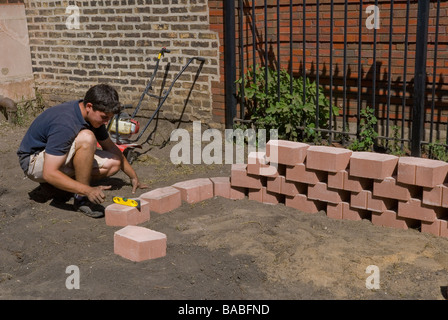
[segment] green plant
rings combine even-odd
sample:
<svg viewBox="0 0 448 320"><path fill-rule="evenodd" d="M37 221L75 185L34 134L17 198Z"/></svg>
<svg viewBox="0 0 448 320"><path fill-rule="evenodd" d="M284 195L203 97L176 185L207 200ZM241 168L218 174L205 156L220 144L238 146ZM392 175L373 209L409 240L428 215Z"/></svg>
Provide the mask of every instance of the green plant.
<svg viewBox="0 0 448 320"><path fill-rule="evenodd" d="M36 116L42 112L45 108L45 102L41 94L36 87L35 90L35 99L29 100L22 99L21 101L17 103L17 109L16 124L22 126L27 126L34 118Z"/></svg>
<svg viewBox="0 0 448 320"><path fill-rule="evenodd" d="M402 156L405 155L405 151L403 149L401 145L401 136L399 131L400 129L401 128L395 125L391 127L393 131L393 136L388 148L390 154L398 156Z"/></svg>
<svg viewBox="0 0 448 320"><path fill-rule="evenodd" d="M440 141L436 140L435 142L430 143L424 147L424 149L428 155L429 158L444 161L448 161L448 154L447 147L440 142Z"/></svg>
<svg viewBox="0 0 448 320"><path fill-rule="evenodd" d="M354 151L372 151L375 143L376 138L378 137L378 133L376 132L375 127L377 123L377 119L374 114L374 109L369 107L364 108L360 112L361 119L360 120L360 128L359 137L352 142L348 148Z"/></svg>
<svg viewBox="0 0 448 320"><path fill-rule="evenodd" d="M322 134L316 129L316 101L318 101L319 109L318 127L327 128L330 115L330 109L331 107L334 115L339 115L339 109L335 106L331 106L330 101L325 97L323 88L319 86L319 92L317 90L315 82L311 82L309 78L306 78L305 89L305 93L303 92L303 78L295 78L291 79L290 74L285 70L276 71L270 68L266 69L262 66L257 66L254 68L249 68L244 77L235 82L241 86L238 94L238 98L243 100L246 110L246 119L250 120L253 126L257 129L278 129L278 138L293 141L311 141L315 142L322 138ZM303 126L303 130L298 129ZM267 73L267 83L266 80L266 71ZM305 94L305 102L303 99Z"/></svg>

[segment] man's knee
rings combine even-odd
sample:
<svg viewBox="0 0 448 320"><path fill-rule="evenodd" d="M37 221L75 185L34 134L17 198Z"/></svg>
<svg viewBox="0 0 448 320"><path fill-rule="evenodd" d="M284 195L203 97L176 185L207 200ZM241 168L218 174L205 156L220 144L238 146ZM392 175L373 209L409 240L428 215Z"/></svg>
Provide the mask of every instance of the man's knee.
<svg viewBox="0 0 448 320"><path fill-rule="evenodd" d="M82 147L87 148L85 147L89 147L96 150L97 142L96 138L94 134L91 130L81 130L75 139L76 148L78 149Z"/></svg>
<svg viewBox="0 0 448 320"><path fill-rule="evenodd" d="M115 174L121 169L122 161L122 157L112 153L104 151L97 151L101 157L101 161L98 161L103 172L106 176L111 176Z"/></svg>

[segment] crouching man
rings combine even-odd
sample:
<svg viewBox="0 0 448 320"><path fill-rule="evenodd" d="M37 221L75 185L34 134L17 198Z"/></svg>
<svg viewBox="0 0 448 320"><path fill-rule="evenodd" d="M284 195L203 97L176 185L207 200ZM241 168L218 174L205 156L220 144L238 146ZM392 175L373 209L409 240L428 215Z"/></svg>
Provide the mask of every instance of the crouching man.
<svg viewBox="0 0 448 320"><path fill-rule="evenodd" d="M94 218L104 217L104 207L98 205L106 199L103 191L112 187L102 185L94 187L90 185L91 179L99 179L111 176L122 170L131 180L133 194L139 188L147 188L146 185L141 184L135 171L109 136L106 125L114 115L120 112L121 108L117 91L109 85L101 84L89 88L83 100L69 101L46 110L35 119L26 133L17 152L20 165L27 177L34 181L41 183L47 183L57 188L74 194L74 209ZM97 141L102 148L97 150Z"/></svg>

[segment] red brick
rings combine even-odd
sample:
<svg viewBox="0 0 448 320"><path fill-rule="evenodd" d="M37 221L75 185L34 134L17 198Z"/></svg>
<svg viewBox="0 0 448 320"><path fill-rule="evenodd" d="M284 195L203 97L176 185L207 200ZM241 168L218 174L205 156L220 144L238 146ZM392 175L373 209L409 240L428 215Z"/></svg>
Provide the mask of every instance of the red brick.
<svg viewBox="0 0 448 320"><path fill-rule="evenodd" d="M429 188L423 187L423 192L422 203L432 206L442 206L442 201L444 190L444 189L448 189L448 187L442 184L437 186L433 188Z"/></svg>
<svg viewBox="0 0 448 320"><path fill-rule="evenodd" d="M342 219L343 212L344 202L341 202L337 204L329 203L327 203L327 209L326 213L329 218L334 219Z"/></svg>
<svg viewBox="0 0 448 320"><path fill-rule="evenodd" d="M426 187L434 187L441 184L445 182L448 171L448 163L443 161L428 159L421 159L425 161L416 167L416 185Z"/></svg>
<svg viewBox="0 0 448 320"><path fill-rule="evenodd" d="M263 186L261 181L260 176L248 174L247 171L247 164L232 164L231 169L231 179L230 177L231 186L241 187L255 189L259 189Z"/></svg>
<svg viewBox="0 0 448 320"><path fill-rule="evenodd" d="M396 207L397 200L393 199L384 198L376 197L373 195L371 191L367 191L367 208L365 209L375 212L383 212L394 207Z"/></svg>
<svg viewBox="0 0 448 320"><path fill-rule="evenodd" d="M230 177L211 177L210 180L212 181L213 185L213 192L214 196L218 196L226 198L230 198Z"/></svg>
<svg viewBox="0 0 448 320"><path fill-rule="evenodd" d="M402 183L427 187L434 187L445 182L448 171L448 163L443 161L412 157L400 157L398 164L397 181Z"/></svg>
<svg viewBox="0 0 448 320"><path fill-rule="evenodd" d="M248 199L254 201L263 202L263 188L265 187L263 187L259 189L253 189L249 188L248 191Z"/></svg>
<svg viewBox="0 0 448 320"><path fill-rule="evenodd" d="M367 209L368 190L362 190L361 192L355 193L351 193L350 204L351 207L354 208L363 209Z"/></svg>
<svg viewBox="0 0 448 320"><path fill-rule="evenodd" d="M265 152L252 152L248 154L247 173L249 174L256 175L260 175L260 173L264 173L263 171L269 170L270 166L266 158L266 156ZM276 170L276 169L273 165L272 168ZM274 170L271 174L275 174Z"/></svg>
<svg viewBox="0 0 448 320"><path fill-rule="evenodd" d="M281 193L281 187L282 183L285 179L285 177L280 175L274 178L267 177L267 191L275 193Z"/></svg>
<svg viewBox="0 0 448 320"><path fill-rule="evenodd" d="M231 186L230 191L230 199L235 200L240 200L246 198L247 188Z"/></svg>
<svg viewBox="0 0 448 320"><path fill-rule="evenodd" d="M351 208L349 203L345 202L341 202L342 212L342 219L347 220L359 221L363 219L369 219L371 215L369 211L363 210L364 209Z"/></svg>
<svg viewBox="0 0 448 320"><path fill-rule="evenodd" d="M387 210L395 206L397 201L395 199L391 199L375 197L370 190L363 190L358 193L351 193L350 205L351 207L360 209L364 209L376 212L382 212Z"/></svg>
<svg viewBox="0 0 448 320"><path fill-rule="evenodd" d="M328 188L326 183L320 182L313 185L309 185L308 188L308 199L313 200L318 200L324 202L328 202L337 204L338 203L344 201L344 200L346 193L343 191L336 190L332 190Z"/></svg>
<svg viewBox="0 0 448 320"><path fill-rule="evenodd" d="M397 182L395 177L388 177L381 181L375 181L373 184L373 195L379 197L395 199L403 201L408 201L411 197L414 192L415 194L415 187L409 185L405 185Z"/></svg>
<svg viewBox="0 0 448 320"><path fill-rule="evenodd" d="M408 202L398 202L398 216L403 217L424 221L431 222L435 221L438 218L446 214L446 209L438 207L432 207L422 204L420 199L411 198Z"/></svg>
<svg viewBox="0 0 448 320"><path fill-rule="evenodd" d="M422 221L421 226L421 231L433 234L437 236L446 237L448 237L448 220L437 219L433 222L428 222Z"/></svg>
<svg viewBox="0 0 448 320"><path fill-rule="evenodd" d="M289 181L285 179L283 181L282 179L281 190L281 194L290 196L294 196L298 194L306 194L307 192L307 185L305 184L300 183L292 181Z"/></svg>
<svg viewBox="0 0 448 320"><path fill-rule="evenodd" d="M304 164L298 164L294 166L286 166L286 180L290 181L294 181L313 185L317 183L326 178L328 174L323 171L318 171L307 169Z"/></svg>
<svg viewBox="0 0 448 320"><path fill-rule="evenodd" d="M297 195L293 197L287 196L285 198L285 206L294 208L306 213L315 213L319 212L322 208L322 206L320 202L319 201L309 200L306 195L300 194Z"/></svg>
<svg viewBox="0 0 448 320"><path fill-rule="evenodd" d="M373 225L402 229L406 230L410 228L415 227L419 222L416 220L400 217L399 217L395 211L391 210L387 210L380 213L372 212L371 220Z"/></svg>
<svg viewBox="0 0 448 320"><path fill-rule="evenodd" d="M140 198L149 202L151 212L154 212L162 214L173 210L181 206L182 203L180 191L173 187L169 186L167 187L159 188L145 193L139 196Z"/></svg>
<svg viewBox="0 0 448 320"><path fill-rule="evenodd" d="M353 176L380 180L381 179L392 176L396 168L398 161L399 160L397 156L372 152L353 152L350 159L350 175Z"/></svg>
<svg viewBox="0 0 448 320"><path fill-rule="evenodd" d="M397 182L399 182L405 184L415 185L416 179L415 180L416 169L416 165L421 159L422 158L412 157L400 157L398 162L397 169Z"/></svg>
<svg viewBox="0 0 448 320"><path fill-rule="evenodd" d="M442 191L442 207L446 208L447 206L448 208L448 188L443 188Z"/></svg>
<svg viewBox="0 0 448 320"><path fill-rule="evenodd" d="M440 236L440 231L441 223L439 223L443 220L436 219L435 221L431 222L422 221L421 226L421 232L425 233L429 233L434 235L436 236Z"/></svg>
<svg viewBox="0 0 448 320"><path fill-rule="evenodd" d="M266 145L266 153L269 160L271 162L288 165L294 165L299 163L303 163L307 154L307 150L309 147L309 145L304 143L284 140L270 140ZM277 152L277 154L274 153Z"/></svg>
<svg viewBox="0 0 448 320"><path fill-rule="evenodd" d="M247 158L247 173L251 175L258 175L268 177L278 177L279 173L278 163L271 165L266 157L266 152L250 152Z"/></svg>
<svg viewBox="0 0 448 320"><path fill-rule="evenodd" d="M440 236L444 237L448 237L448 221L444 220L440 220Z"/></svg>
<svg viewBox="0 0 448 320"><path fill-rule="evenodd" d="M171 186L179 190L180 190L182 200L190 204L195 203L206 200L212 198L214 193L213 190L213 185L212 181L208 178L199 178L176 183Z"/></svg>
<svg viewBox="0 0 448 320"><path fill-rule="evenodd" d="M266 187L263 187L262 190L262 202L266 204L278 204L284 202L284 196L278 193L270 192L268 191Z"/></svg>
<svg viewBox="0 0 448 320"><path fill-rule="evenodd" d="M140 210L135 207L132 207L115 203L108 205L105 209L105 219L106 225L111 226L120 226L137 225L146 222L150 220L150 205L147 201L140 199Z"/></svg>
<svg viewBox="0 0 448 320"><path fill-rule="evenodd" d="M349 163L352 151L347 149L341 148L322 146L311 146L307 149L306 164L306 168L311 169L332 172L337 172L346 169Z"/></svg>
<svg viewBox="0 0 448 320"><path fill-rule="evenodd" d="M345 170L341 170L337 172L334 173L329 171L328 176L327 184L329 188L344 190L344 175L348 172Z"/></svg>
<svg viewBox="0 0 448 320"><path fill-rule="evenodd" d="M369 217L369 212L365 210L351 208L349 202L341 202L337 204L328 203L327 208L327 217L334 219L357 220L361 220Z"/></svg>
<svg viewBox="0 0 448 320"><path fill-rule="evenodd" d="M328 187L338 189L354 192L359 192L363 190L368 188L371 184L371 180L369 179L359 177L351 176L349 169L345 170L342 170L335 173L329 172L328 175Z"/></svg>
<svg viewBox="0 0 448 320"><path fill-rule="evenodd" d="M224 197L225 198L235 200L244 199L246 195L246 188L240 187L232 187L230 183L230 177L213 177L209 179L212 181L213 185L213 192L214 196Z"/></svg>
<svg viewBox="0 0 448 320"><path fill-rule="evenodd" d="M154 259L166 256L166 246L167 238L165 234L142 227L136 226L127 226L114 233L114 253L132 261L138 262L151 259Z"/></svg>

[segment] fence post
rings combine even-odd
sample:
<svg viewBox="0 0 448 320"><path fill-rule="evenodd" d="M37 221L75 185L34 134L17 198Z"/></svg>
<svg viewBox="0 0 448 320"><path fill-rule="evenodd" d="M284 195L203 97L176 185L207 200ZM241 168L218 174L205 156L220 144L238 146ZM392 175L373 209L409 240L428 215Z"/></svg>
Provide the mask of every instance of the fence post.
<svg viewBox="0 0 448 320"><path fill-rule="evenodd" d="M414 79L414 100L412 112L412 124L411 147L411 155L417 157L421 157L421 143L423 139L424 128L425 106L426 73L427 46L429 14L429 8L430 0L420 0L418 3L417 30L416 41L415 68Z"/></svg>
<svg viewBox="0 0 448 320"><path fill-rule="evenodd" d="M236 115L236 61L235 34L236 30L235 23L235 4L234 0L224 1L224 45L225 50L224 54L225 76L225 118L226 128L233 128L233 120Z"/></svg>

